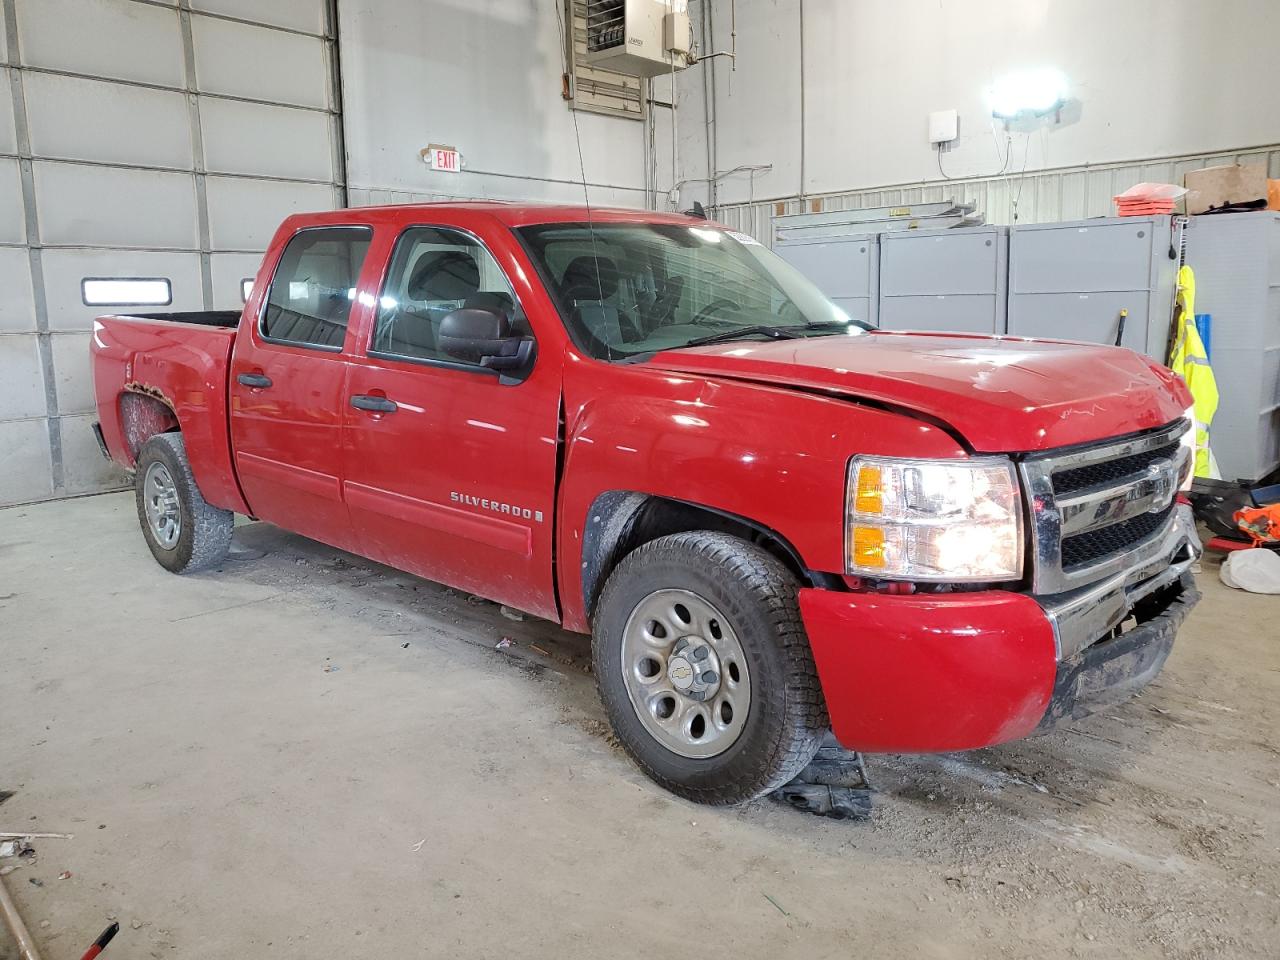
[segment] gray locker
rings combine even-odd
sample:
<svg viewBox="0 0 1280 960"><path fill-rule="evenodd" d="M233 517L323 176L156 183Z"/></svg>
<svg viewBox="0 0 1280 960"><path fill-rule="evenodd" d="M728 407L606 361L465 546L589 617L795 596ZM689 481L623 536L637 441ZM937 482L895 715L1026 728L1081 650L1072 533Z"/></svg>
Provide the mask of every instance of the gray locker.
<svg viewBox="0 0 1280 960"><path fill-rule="evenodd" d="M799 271L853 318L865 321L875 326L879 325L877 311L879 275L879 237L857 234L819 239L778 240L773 250Z"/></svg>
<svg viewBox="0 0 1280 960"><path fill-rule="evenodd" d="M1210 339L1211 361L1220 396L1219 406L1210 428L1210 445L1225 479L1259 480L1280 466L1280 214L1268 211L1192 217L1186 231L1186 262L1196 272L1195 312L1212 316Z"/></svg>
<svg viewBox="0 0 1280 960"><path fill-rule="evenodd" d="M1008 231L1000 226L987 226L961 229L908 231L881 236L879 325L885 329L951 332L1003 333L1005 329Z"/></svg>
<svg viewBox="0 0 1280 960"><path fill-rule="evenodd" d="M1127 310L1122 345L1164 361L1175 294L1182 218L1164 217L1105 218L1054 224L1033 224L1009 228L1008 333L1012 335L1069 339L1112 344L1116 343L1121 309Z"/></svg>

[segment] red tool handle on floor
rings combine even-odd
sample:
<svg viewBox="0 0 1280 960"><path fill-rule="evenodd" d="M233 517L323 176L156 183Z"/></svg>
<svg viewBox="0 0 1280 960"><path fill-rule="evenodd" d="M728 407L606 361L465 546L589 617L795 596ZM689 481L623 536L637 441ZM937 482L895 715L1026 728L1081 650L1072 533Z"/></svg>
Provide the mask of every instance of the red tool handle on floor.
<svg viewBox="0 0 1280 960"><path fill-rule="evenodd" d="M114 922L109 926L103 932L84 954L80 960L92 960L100 954L118 932L120 928L118 922Z"/></svg>

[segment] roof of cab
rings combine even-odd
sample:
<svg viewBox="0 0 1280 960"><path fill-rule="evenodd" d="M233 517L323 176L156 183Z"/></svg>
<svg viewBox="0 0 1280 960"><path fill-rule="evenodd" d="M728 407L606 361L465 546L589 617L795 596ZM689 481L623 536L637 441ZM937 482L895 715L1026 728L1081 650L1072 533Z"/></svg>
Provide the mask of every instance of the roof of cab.
<svg viewBox="0 0 1280 960"><path fill-rule="evenodd" d="M389 215L394 219L415 222L442 212L468 212L490 216L509 227L517 227L538 224L576 222L611 223L654 223L688 225L708 224L707 221L684 214L623 208L483 200L352 207L336 211L292 215L289 221L312 225L337 222L348 222L356 218L375 216L381 219Z"/></svg>

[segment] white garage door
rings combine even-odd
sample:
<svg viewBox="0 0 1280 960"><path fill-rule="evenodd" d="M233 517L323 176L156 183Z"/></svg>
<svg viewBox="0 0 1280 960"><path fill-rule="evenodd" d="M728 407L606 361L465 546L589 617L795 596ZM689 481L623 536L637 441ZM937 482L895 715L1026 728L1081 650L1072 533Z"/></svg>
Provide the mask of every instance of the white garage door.
<svg viewBox="0 0 1280 960"><path fill-rule="evenodd" d="M172 310L240 308L243 279L254 276L258 259L279 220L291 212L344 205L331 0L0 0L0 288L0 505L117 488L124 476L101 458L90 430L94 406L87 359L93 316L131 308L86 305L81 281L149 279L168 283L105 285L128 299L170 290Z"/></svg>

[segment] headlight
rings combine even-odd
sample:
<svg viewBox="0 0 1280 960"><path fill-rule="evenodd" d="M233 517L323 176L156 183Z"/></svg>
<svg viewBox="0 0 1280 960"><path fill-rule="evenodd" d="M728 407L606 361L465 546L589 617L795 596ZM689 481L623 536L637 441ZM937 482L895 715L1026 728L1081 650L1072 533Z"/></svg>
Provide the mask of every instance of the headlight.
<svg viewBox="0 0 1280 960"><path fill-rule="evenodd" d="M1197 449L1197 434L1194 405L1185 410L1183 416L1189 424L1188 430L1183 433L1179 442L1179 458L1188 457L1185 473L1180 477L1179 491L1189 491L1194 478ZM1184 448L1189 454L1183 454Z"/></svg>
<svg viewBox="0 0 1280 960"><path fill-rule="evenodd" d="M1017 478L1012 463L1006 458L987 458L953 462L865 457L855 457L850 464L847 483L846 522L846 566L848 574L927 581L999 581L1020 579L1022 564L1021 510Z"/></svg>

